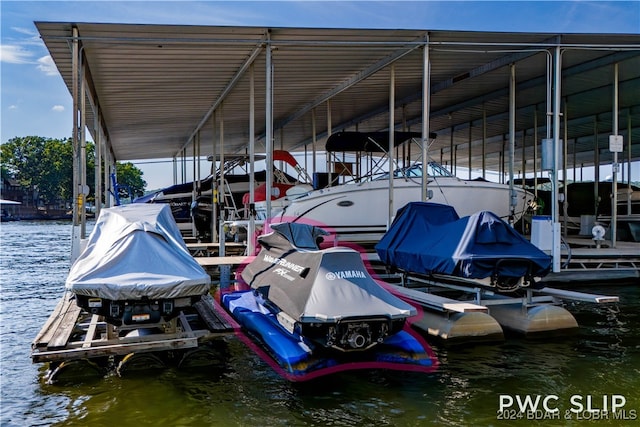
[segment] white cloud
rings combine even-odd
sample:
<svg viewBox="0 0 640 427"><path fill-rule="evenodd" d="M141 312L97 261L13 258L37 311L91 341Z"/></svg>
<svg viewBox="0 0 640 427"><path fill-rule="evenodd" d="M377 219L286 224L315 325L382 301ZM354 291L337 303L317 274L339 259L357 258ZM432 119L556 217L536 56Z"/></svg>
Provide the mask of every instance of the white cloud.
<svg viewBox="0 0 640 427"><path fill-rule="evenodd" d="M31 59L31 53L23 49L19 46L15 45L0 45L0 62L6 63L17 64L29 64L34 62Z"/></svg>
<svg viewBox="0 0 640 427"><path fill-rule="evenodd" d="M18 110L18 106L16 105L11 105L7 108L10 110Z"/></svg>
<svg viewBox="0 0 640 427"><path fill-rule="evenodd" d="M52 107L52 111L57 112L63 112L65 110L64 106L60 105L55 105Z"/></svg>
<svg viewBox="0 0 640 427"><path fill-rule="evenodd" d="M37 68L42 71L47 75L53 76L58 75L58 72L54 62L51 56L47 55L38 59L38 64Z"/></svg>
<svg viewBox="0 0 640 427"><path fill-rule="evenodd" d="M12 30L18 33L30 36L37 39L38 37L38 33L33 30L29 28L23 27L19 27L15 26L10 28L12 29Z"/></svg>

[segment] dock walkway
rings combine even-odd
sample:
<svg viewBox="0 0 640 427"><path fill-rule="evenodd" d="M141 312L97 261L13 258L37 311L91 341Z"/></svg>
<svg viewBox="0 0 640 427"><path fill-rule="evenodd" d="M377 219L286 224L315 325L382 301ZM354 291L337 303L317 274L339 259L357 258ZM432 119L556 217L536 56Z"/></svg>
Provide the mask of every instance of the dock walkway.
<svg viewBox="0 0 640 427"><path fill-rule="evenodd" d="M183 311L177 317L162 325L140 325L135 329L131 326L124 328L107 323L102 316L89 313L78 307L72 294L65 293L33 342L31 356L33 363L50 362L57 363L71 360L99 358L113 356L122 356L132 353L141 353L195 348L201 344L214 338L232 333L235 327L230 324L219 314L221 309L210 295L205 296L189 312ZM144 330L145 334L137 332Z"/></svg>
<svg viewBox="0 0 640 427"><path fill-rule="evenodd" d="M616 242L616 247L611 247L611 241L603 240L598 247L595 241L589 238L571 236L566 239L570 249L563 248L561 261L562 267L561 271L556 273L550 273L541 280L545 282L554 282L575 283L617 281L640 281L640 242Z"/></svg>

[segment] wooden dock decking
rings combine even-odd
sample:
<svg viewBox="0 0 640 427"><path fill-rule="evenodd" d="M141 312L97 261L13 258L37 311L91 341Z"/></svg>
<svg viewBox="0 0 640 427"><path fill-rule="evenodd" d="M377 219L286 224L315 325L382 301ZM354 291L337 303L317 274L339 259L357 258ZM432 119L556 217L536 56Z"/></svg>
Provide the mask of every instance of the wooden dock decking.
<svg viewBox="0 0 640 427"><path fill-rule="evenodd" d="M195 348L200 344L216 337L232 334L235 327L219 314L221 309L209 294L201 300L195 304L192 312L181 312L179 316L164 325L164 331L146 334L136 333L122 333L144 330L146 325L140 325L138 329L129 328L123 329L107 323L101 316L88 313L77 306L72 294L65 293L33 342L31 356L33 363L48 362L60 362L81 359L88 359L112 356L122 356L127 354ZM204 324L205 328L191 326Z"/></svg>

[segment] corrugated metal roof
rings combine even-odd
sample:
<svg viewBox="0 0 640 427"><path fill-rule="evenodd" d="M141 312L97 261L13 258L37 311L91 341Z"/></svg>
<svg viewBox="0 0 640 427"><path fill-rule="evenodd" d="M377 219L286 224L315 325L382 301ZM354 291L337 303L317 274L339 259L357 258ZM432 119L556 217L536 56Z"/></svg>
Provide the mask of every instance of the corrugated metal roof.
<svg viewBox="0 0 640 427"><path fill-rule="evenodd" d="M619 63L620 99L620 129L627 140L629 131L634 144L632 158L640 160L640 35L511 33L434 31L186 26L40 22L35 23L70 91L72 86L71 50L72 28L76 26L90 78L90 89L103 121L103 127L118 161L174 157L187 147L200 126L201 156L211 154L214 128L208 115L213 107L224 117L225 152L245 151L249 138L249 63L253 64L255 82L256 132L260 151L265 135L266 46L271 47L273 70L273 108L275 148L300 149L312 140L312 115L315 115L319 150L328 131L327 111L331 110L331 130L383 130L388 127L389 83L391 63L395 69L396 125L421 129L423 45L428 36L431 62L431 129L440 135L431 148L435 158L451 163L453 145L458 165L467 166L470 146L473 167L481 167L483 134L489 143L485 158L487 168L500 171L509 127L509 64L515 64L517 88L516 103L516 171L522 170L522 150L525 145L526 170L532 170L534 123L539 139L546 135L546 77L548 50L561 43L564 49L562 91L567 124L569 162L593 163L596 139L604 161L608 161L608 136L611 132L614 64ZM87 120L92 135L95 112L88 103Z"/></svg>

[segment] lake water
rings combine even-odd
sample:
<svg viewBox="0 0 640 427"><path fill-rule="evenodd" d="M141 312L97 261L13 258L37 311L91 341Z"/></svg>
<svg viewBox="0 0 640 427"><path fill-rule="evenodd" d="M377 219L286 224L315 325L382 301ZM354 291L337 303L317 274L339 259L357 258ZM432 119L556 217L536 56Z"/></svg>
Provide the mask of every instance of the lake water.
<svg viewBox="0 0 640 427"><path fill-rule="evenodd" d="M71 226L69 222L22 222L1 224L1 273L0 338L1 426L260 426L399 426L606 425L635 425L640 409L640 284L625 286L603 285L582 290L620 295L620 303L600 306L584 303L572 303L567 306L579 322L580 328L575 336L556 339L538 339L508 338L504 343L463 346L450 349L433 343L440 364L438 370L430 374L387 372L360 372L339 374L308 383L293 384L283 379L234 337L226 338L220 363L204 368L185 370L172 369L123 377L113 375L102 378L90 377L76 382L48 385L43 380L47 365L30 363L30 344L61 297L69 263ZM530 420L517 418L512 406L502 413L502 418L497 414L501 403L540 396L538 412L524 413L534 418L553 415L543 410L543 401L549 409L558 408L558 420ZM585 411L589 400L591 409L603 409L603 404L624 404L616 414Z"/></svg>

